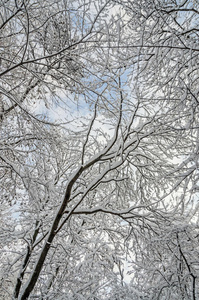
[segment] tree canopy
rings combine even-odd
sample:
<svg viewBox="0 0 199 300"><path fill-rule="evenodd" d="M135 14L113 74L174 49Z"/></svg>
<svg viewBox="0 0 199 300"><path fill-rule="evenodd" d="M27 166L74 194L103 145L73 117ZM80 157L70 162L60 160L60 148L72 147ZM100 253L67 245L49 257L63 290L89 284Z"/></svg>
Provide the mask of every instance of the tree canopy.
<svg viewBox="0 0 199 300"><path fill-rule="evenodd" d="M69 0L0 0L0 214L1 218L0 241L0 291L1 299L13 299L122 300L172 300L176 299L195 300L199 298L198 227L198 172L199 54L199 2L191 0L133 0L99 0L95 1Z"/></svg>

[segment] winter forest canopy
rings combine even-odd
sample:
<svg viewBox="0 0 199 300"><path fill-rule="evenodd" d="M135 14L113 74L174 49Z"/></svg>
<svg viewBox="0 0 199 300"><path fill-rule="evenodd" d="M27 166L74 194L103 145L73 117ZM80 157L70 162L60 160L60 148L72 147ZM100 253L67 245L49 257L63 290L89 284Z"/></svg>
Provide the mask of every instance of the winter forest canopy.
<svg viewBox="0 0 199 300"><path fill-rule="evenodd" d="M0 255L0 299L81 300L199 300L199 206L198 202L199 176L199 6L198 0L33 0L0 0Z"/></svg>

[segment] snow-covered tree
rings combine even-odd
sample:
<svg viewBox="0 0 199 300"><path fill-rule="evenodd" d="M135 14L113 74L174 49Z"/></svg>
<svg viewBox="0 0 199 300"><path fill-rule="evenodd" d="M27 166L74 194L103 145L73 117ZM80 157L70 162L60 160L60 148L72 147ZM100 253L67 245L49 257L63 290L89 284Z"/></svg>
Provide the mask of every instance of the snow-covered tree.
<svg viewBox="0 0 199 300"><path fill-rule="evenodd" d="M1 62L0 83L0 129L1 245L1 293L5 299L102 299L198 299L198 266L197 262L198 216L197 198L198 158L198 45L198 3L191 1L94 1L68 1L64 0L36 1L8 1L0 1L1 12L0 17Z"/></svg>

